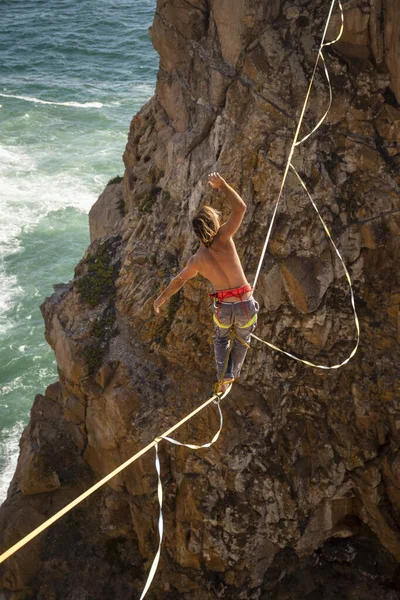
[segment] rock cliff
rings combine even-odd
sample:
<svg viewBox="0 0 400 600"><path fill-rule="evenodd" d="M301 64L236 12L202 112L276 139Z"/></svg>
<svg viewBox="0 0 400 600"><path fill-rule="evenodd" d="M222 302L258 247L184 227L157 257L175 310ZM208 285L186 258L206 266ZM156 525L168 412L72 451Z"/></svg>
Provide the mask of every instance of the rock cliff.
<svg viewBox="0 0 400 600"><path fill-rule="evenodd" d="M209 450L193 451L161 444L162 477L165 488L165 537L159 569L147 598L168 600L249 599L396 599L400 592L400 390L398 375L400 331L399 209L400 57L397 0L348 0L344 2L345 30L341 41L325 51L335 100L325 124L295 155L295 165L303 175L345 259L353 279L361 328L361 346L353 360L339 371L315 371L253 342L241 378L223 404L225 423L221 439ZM150 35L161 59L155 95L132 120L126 149L124 182L110 185L91 213L91 244L68 284L59 286L42 307L47 340L55 352L60 379L34 400L29 425L23 433L18 467L0 512L1 548L6 549L208 397L214 378L211 323L206 281L194 278L170 303L162 319L153 318L151 302L197 247L189 225L193 213L204 201L226 210L221 198L205 184L205 174L217 168L243 196L249 206L236 242L247 274L253 278L329 7L323 0L159 0ZM0 567L0 599L138 599L157 545L157 510L154 456L150 452ZM293 176L289 177L256 294L261 306L257 335L312 360L332 364L344 358L353 346L355 333L347 282L312 208ZM198 443L209 441L219 422L211 407L185 426L177 438ZM327 106L327 85L320 69L302 131L311 129ZM335 13L327 36L333 40L339 28L339 16Z"/></svg>

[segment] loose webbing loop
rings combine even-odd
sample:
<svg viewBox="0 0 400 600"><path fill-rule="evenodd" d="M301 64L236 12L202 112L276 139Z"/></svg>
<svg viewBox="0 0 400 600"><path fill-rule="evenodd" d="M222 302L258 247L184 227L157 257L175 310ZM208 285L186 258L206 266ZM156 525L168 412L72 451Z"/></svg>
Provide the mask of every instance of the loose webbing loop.
<svg viewBox="0 0 400 600"><path fill-rule="evenodd" d="M155 464L158 477L158 490L159 512L159 520L158 524L159 534L159 545L155 556L143 591L140 600L142 600L147 592L151 584L157 569L161 551L164 527L163 513L162 508L163 493L161 476L160 471L160 465L158 453L158 444L156 443L155 447L156 455ZM214 399L213 401L217 406L220 418L220 425L218 430L210 442L200 445L182 443L174 439L164 435L156 439L163 439L175 445L181 446L196 450L211 447L218 439L223 427L223 416L220 404L220 399L224 398L229 392L232 386L231 384L226 392L220 397Z"/></svg>
<svg viewBox="0 0 400 600"><path fill-rule="evenodd" d="M161 479L161 473L159 457L158 452L158 444L156 441L155 446L155 455L156 453L155 463L157 474L158 482L157 489L157 493L159 505L159 518L158 522L159 540L159 544L158 549L153 561L145 586L139 600L143 600L152 582L157 569L161 552L162 542L163 537L164 525L162 509L163 495L163 491Z"/></svg>
<svg viewBox="0 0 400 600"><path fill-rule="evenodd" d="M253 287L255 288L261 269L277 212L278 205L281 199L289 168L291 168L296 176L301 185L307 194L310 201L317 214L326 234L336 253L343 267L345 275L349 285L350 293L350 299L353 313L356 332L356 338L355 345L349 356L342 362L331 366L315 364L310 361L301 358L253 334L250 335L255 339L275 350L297 361L312 367L329 370L330 369L337 369L347 364L357 351L360 340L360 329L358 316L356 311L354 293L350 275L342 257L336 245L333 240L329 230L303 180L291 162L295 148L305 142L322 124L326 118L331 107L333 98L331 82L322 51L323 48L333 44L339 40L343 32L344 22L343 9L340 0L337 1L340 9L341 21L340 31L336 39L330 42L325 42L326 33L329 25L334 5L336 0L332 0L328 18L325 27L313 72L289 154L277 201L275 206L258 266ZM328 107L324 114L313 129L305 136L299 140L298 138L311 91L314 81L319 59L322 60L325 73L329 89L329 102Z"/></svg>
<svg viewBox="0 0 400 600"><path fill-rule="evenodd" d="M272 229L283 192L291 162L301 128L311 92L320 58L322 55L322 50L325 45L330 45L334 42L325 43L325 39L327 31L331 18L334 5L337 0L332 0L323 35L311 78L306 95L290 150L278 196L270 223L265 241L260 258L253 285L253 290L255 289L259 276L269 241ZM342 24L340 32L335 42L339 40L343 31L343 10L340 0L338 0L339 7L341 12L342 20ZM313 133L319 128L328 113L322 118L312 132ZM299 142L299 144L306 140L312 134L309 134ZM328 76L328 83L331 90L330 80Z"/></svg>
<svg viewBox="0 0 400 600"><path fill-rule="evenodd" d="M260 338L254 334L251 334L252 337L279 352L282 353L295 360L312 367L326 370L333 369L337 369L348 363L357 351L360 341L360 326L358 316L356 310L354 292L350 275L348 270L338 248L337 247L332 238L329 230L323 218L320 213L318 208L309 192L305 183L292 164L291 167L308 196L312 205L316 212L324 228L325 232L337 255L342 265L347 280L349 285L350 293L350 297L356 330L356 342L349 356L342 362L334 365L328 366L316 364L296 356L291 353L280 348L275 345Z"/></svg>
<svg viewBox="0 0 400 600"><path fill-rule="evenodd" d="M322 52L322 48L331 45L335 44L341 37L343 32L344 26L344 19L342 6L339 0L338 1L340 10L341 22L341 27L338 35L336 39L330 42L325 42L321 47L317 56L322 60L325 74L328 83L329 93L329 100L328 107L322 117L318 122L314 128L304 137L300 140L296 141L295 146L299 146L309 138L322 124L325 120L330 110L332 104L333 98L332 88L329 73L326 64L324 56ZM324 33L325 38L327 27L329 23L328 21Z"/></svg>
<svg viewBox="0 0 400 600"><path fill-rule="evenodd" d="M163 436L163 439L171 443L179 446L183 446L188 448L196 450L204 448L208 448L214 444L218 439L223 427L223 417L219 401L214 403L218 406L217 407L219 412L220 420L220 425L218 430L215 434L210 442L201 445L189 444L180 442L174 439L167 436Z"/></svg>

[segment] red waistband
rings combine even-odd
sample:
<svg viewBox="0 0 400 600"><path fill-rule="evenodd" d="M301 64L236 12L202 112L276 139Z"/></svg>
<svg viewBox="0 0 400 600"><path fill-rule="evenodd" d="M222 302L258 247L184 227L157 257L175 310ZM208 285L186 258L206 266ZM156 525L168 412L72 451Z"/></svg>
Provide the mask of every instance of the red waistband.
<svg viewBox="0 0 400 600"><path fill-rule="evenodd" d="M225 298L232 297L237 297L241 299L241 296L248 292L252 292L253 288L250 284L241 287L225 290L220 290L210 294L210 297L216 298L222 302Z"/></svg>

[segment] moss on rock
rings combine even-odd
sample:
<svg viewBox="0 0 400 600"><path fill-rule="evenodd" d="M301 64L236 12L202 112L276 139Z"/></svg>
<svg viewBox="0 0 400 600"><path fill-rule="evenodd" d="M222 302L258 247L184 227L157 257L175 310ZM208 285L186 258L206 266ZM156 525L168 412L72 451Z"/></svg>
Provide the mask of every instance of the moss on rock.
<svg viewBox="0 0 400 600"><path fill-rule="evenodd" d="M79 277L75 282L75 287L90 308L94 308L101 302L107 299L110 300L115 296L115 283L118 271L118 266L113 263L113 251L111 242L107 241L99 247L96 253L83 260L79 265L86 272Z"/></svg>

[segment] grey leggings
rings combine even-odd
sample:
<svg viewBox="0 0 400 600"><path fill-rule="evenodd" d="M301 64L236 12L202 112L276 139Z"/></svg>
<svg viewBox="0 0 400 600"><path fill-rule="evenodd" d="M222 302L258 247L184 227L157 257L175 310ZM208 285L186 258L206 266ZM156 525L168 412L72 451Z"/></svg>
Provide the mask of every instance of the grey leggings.
<svg viewBox="0 0 400 600"><path fill-rule="evenodd" d="M250 334L254 331L256 324L256 320L250 325L246 327L246 324L259 312L259 304L252 298L246 301L216 303L213 308L214 317L214 321L218 321L215 327L215 337L214 346L217 369L217 374L218 380L220 380L229 347L231 328L233 328L237 336L247 344L250 342ZM227 367L223 377L236 379L239 375L247 352L247 347L235 337L233 339L233 346L229 357Z"/></svg>

